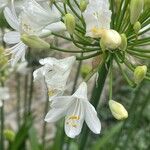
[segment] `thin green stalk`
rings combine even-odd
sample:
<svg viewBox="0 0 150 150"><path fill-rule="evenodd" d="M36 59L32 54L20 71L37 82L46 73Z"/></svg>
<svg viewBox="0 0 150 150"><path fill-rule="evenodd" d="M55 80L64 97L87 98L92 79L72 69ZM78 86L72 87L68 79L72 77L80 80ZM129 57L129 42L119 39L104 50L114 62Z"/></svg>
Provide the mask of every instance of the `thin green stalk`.
<svg viewBox="0 0 150 150"><path fill-rule="evenodd" d="M109 83L109 100L112 100L112 95L113 91L112 87L113 89L113 61L112 59L110 66L110 70Z"/></svg>
<svg viewBox="0 0 150 150"><path fill-rule="evenodd" d="M99 103L99 100L101 96L104 86L107 75L109 70L110 62L108 62L107 67L106 69L106 66L105 61L104 61L98 72L99 74L98 80L97 81L97 85L95 82L95 85L93 89L91 100L91 103L96 109ZM82 150L87 149L85 148L89 133L90 132L87 126L84 123L84 127L82 135L80 141L80 145L79 150Z"/></svg>
<svg viewBox="0 0 150 150"><path fill-rule="evenodd" d="M100 52L96 52L96 53L89 55L81 57L76 57L76 60L84 60L95 57L101 54Z"/></svg>
<svg viewBox="0 0 150 150"><path fill-rule="evenodd" d="M46 131L46 127L47 123L45 120L43 123L42 139L42 142L43 150L45 150L45 146L46 140L45 142ZM46 116L49 106L49 97L47 93L46 95L46 100L44 112L44 118Z"/></svg>
<svg viewBox="0 0 150 150"><path fill-rule="evenodd" d="M27 103L28 91L28 75L25 75L24 84L24 120L26 120L27 107Z"/></svg>
<svg viewBox="0 0 150 150"><path fill-rule="evenodd" d="M2 104L3 104L1 108L0 106L0 114L1 124L0 128L1 126L0 131L0 150L5 150L4 145L4 138L3 134L4 130L4 103L2 100Z"/></svg>
<svg viewBox="0 0 150 150"><path fill-rule="evenodd" d="M31 70L30 79L30 83L29 92L29 96L28 101L29 99L28 106L28 114L31 114L32 103L33 93L34 84L33 83L33 75L34 69Z"/></svg>
<svg viewBox="0 0 150 150"><path fill-rule="evenodd" d="M21 103L20 89L21 88L20 85L20 75L18 74L16 74L17 86L16 85L17 95L17 117L18 127L20 127L20 123L21 119L20 116L21 118L20 113L20 105L21 107L20 101Z"/></svg>

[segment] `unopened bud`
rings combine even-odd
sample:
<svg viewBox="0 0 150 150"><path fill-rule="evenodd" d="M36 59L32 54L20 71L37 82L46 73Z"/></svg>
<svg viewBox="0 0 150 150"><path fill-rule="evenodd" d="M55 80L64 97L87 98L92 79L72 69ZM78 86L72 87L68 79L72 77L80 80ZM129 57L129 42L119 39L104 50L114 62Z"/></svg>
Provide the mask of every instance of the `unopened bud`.
<svg viewBox="0 0 150 150"><path fill-rule="evenodd" d="M88 3L87 2L86 0L81 0L80 3L80 8L81 12L84 12L86 8Z"/></svg>
<svg viewBox="0 0 150 150"><path fill-rule="evenodd" d="M109 100L109 106L113 116L118 120L122 120L127 118L128 117L128 113L126 109L125 109L123 105L113 100Z"/></svg>
<svg viewBox="0 0 150 150"><path fill-rule="evenodd" d="M135 68L134 73L134 82L137 84L141 83L145 77L147 72L147 66L145 65L141 66L139 66Z"/></svg>
<svg viewBox="0 0 150 150"><path fill-rule="evenodd" d="M124 51L126 50L127 46L127 38L125 34L121 34L121 42L120 49Z"/></svg>
<svg viewBox="0 0 150 150"><path fill-rule="evenodd" d="M21 37L22 42L28 46L32 48L39 49L49 49L50 48L50 44L49 44L40 38L34 35L31 35L23 34Z"/></svg>
<svg viewBox="0 0 150 150"><path fill-rule="evenodd" d="M83 79L90 73L91 69L92 68L88 65L84 65L81 69L80 73L81 71L81 75Z"/></svg>
<svg viewBox="0 0 150 150"><path fill-rule="evenodd" d="M67 30L70 34L74 34L73 33L75 29L75 23L76 25L75 21L75 17L71 14L70 15L69 13L65 15L65 23Z"/></svg>
<svg viewBox="0 0 150 150"><path fill-rule="evenodd" d="M15 132L9 129L5 130L4 131L4 135L7 140L11 142L13 142L15 138Z"/></svg>
<svg viewBox="0 0 150 150"><path fill-rule="evenodd" d="M121 43L121 38L120 34L116 31L114 30L104 30L102 34L100 44L103 50L104 49L115 49L119 47Z"/></svg>
<svg viewBox="0 0 150 150"><path fill-rule="evenodd" d="M140 16L143 9L144 4L144 0L131 0L130 5L130 20L131 24L134 24L137 20L138 22L139 16Z"/></svg>
<svg viewBox="0 0 150 150"><path fill-rule="evenodd" d="M141 28L141 23L138 21L134 24L133 28L136 34L138 34Z"/></svg>

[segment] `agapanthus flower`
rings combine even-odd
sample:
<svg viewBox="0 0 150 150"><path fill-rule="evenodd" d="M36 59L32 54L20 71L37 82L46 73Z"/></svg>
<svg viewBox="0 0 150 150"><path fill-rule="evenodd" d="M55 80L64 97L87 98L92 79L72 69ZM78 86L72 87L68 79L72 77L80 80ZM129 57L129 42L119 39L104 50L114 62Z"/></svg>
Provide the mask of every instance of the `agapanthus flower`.
<svg viewBox="0 0 150 150"><path fill-rule="evenodd" d="M53 100L51 104L51 109L47 114L45 118L45 121L50 122L54 122L65 116L65 133L71 138L73 138L80 134L84 121L85 121L88 126L95 134L99 134L101 129L101 124L99 118L97 117L97 113L95 109L90 103L88 100L87 95L87 85L84 81L83 83L81 83L76 92L71 96L61 96L53 98Z"/></svg>
<svg viewBox="0 0 150 150"><path fill-rule="evenodd" d="M40 64L43 65L42 67L34 71L33 76L34 76L34 80L41 80L41 78L45 78L44 79L47 85L48 89L48 94L51 101L51 98L58 95L62 95L65 89L66 89L66 85L68 78L69 75L71 71L73 63L74 63L75 59L75 57L73 56L70 57L62 59L59 60L51 57L46 58L39 61Z"/></svg>
<svg viewBox="0 0 150 150"><path fill-rule="evenodd" d="M83 14L86 25L86 36L95 37L100 36L101 32L101 29L110 29L111 15L112 13L110 9L109 11L109 1L107 0L103 1L105 0L89 0L89 4L88 4L86 9Z"/></svg>
<svg viewBox="0 0 150 150"><path fill-rule="evenodd" d="M3 103L2 101L8 100L10 96L9 97L9 92L8 88L4 87L0 87L0 107L2 107Z"/></svg>
<svg viewBox="0 0 150 150"><path fill-rule="evenodd" d="M9 32L4 35L4 41L9 44L14 44L16 45L12 47L7 50L12 54L11 63L13 67L19 60L25 61L25 54L27 47L21 40L21 36L22 34L37 35L37 36L42 35L43 32L45 35L45 31L44 29L45 27L57 22L60 23L60 15L56 9L54 8L45 9L36 2L37 1L31 0L29 0L25 2L23 6L23 10L20 14L18 18L15 13L15 12L11 10L7 7L5 8L4 13L6 19L9 24L15 31L13 31ZM51 29L47 27L46 30L46 31Z"/></svg>

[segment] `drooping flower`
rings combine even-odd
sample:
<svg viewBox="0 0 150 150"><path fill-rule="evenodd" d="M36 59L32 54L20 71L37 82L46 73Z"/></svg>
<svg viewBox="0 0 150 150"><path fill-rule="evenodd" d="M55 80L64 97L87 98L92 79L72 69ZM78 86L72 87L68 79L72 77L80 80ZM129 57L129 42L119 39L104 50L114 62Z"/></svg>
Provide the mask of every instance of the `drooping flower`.
<svg viewBox="0 0 150 150"><path fill-rule="evenodd" d="M66 85L68 78L69 75L71 71L73 63L74 63L75 59L75 57L73 56L70 57L62 59L59 60L51 57L46 58L39 61L41 65L43 65L42 67L34 71L33 76L34 76L34 80L41 80L39 79L44 78L48 88L48 94L51 101L51 98L57 95L59 95L63 94L64 90L66 89Z"/></svg>
<svg viewBox="0 0 150 150"><path fill-rule="evenodd" d="M2 101L8 100L10 96L9 97L9 92L8 88L4 87L0 87L0 107L2 107L3 103Z"/></svg>
<svg viewBox="0 0 150 150"><path fill-rule="evenodd" d="M101 129L101 125L100 121L97 116L97 113L95 109L90 103L88 100L87 95L87 84L84 82L80 84L80 85L76 92L71 96L61 96L53 98L53 100L51 104L51 109L47 114L45 118L45 121L50 122L54 122L65 116L65 131L68 137L73 138L80 134L84 121L85 121L90 129L91 130L96 134L99 134Z"/></svg>
<svg viewBox="0 0 150 150"><path fill-rule="evenodd" d="M105 0L89 0L89 4L88 4L86 9L83 14L86 25L86 36L95 37L100 37L102 33L102 29L110 29L111 15L112 14L110 10L109 9L109 1L107 0L103 1Z"/></svg>

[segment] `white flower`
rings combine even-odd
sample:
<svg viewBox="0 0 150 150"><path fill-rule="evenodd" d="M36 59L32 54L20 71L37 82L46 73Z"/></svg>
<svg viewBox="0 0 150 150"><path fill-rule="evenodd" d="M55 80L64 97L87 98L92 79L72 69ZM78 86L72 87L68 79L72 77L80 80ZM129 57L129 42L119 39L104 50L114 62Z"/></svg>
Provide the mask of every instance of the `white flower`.
<svg viewBox="0 0 150 150"><path fill-rule="evenodd" d="M40 79L44 78L48 88L48 94L51 101L51 98L57 95L62 95L66 87L67 80L72 68L72 66L75 60L75 57L73 56L70 57L58 60L54 58L50 57L43 59L42 59L39 61L41 65L43 65L42 67L34 71L33 75L35 80L42 80Z"/></svg>
<svg viewBox="0 0 150 150"><path fill-rule="evenodd" d="M51 109L48 113L45 118L45 121L50 122L54 122L65 116L65 131L68 137L73 138L80 134L83 125L84 119L90 129L96 134L99 134L101 129L101 125L100 121L97 116L97 113L95 109L90 103L88 100L87 95L87 85L84 81L79 87L75 93L71 96L62 96L53 98L53 100L51 104Z"/></svg>
<svg viewBox="0 0 150 150"><path fill-rule="evenodd" d="M19 65L15 66L18 68L16 68L16 72L23 75L27 75L29 73L30 69L28 67L28 62L26 61L22 62L17 64Z"/></svg>
<svg viewBox="0 0 150 150"><path fill-rule="evenodd" d="M9 92L8 88L4 87L0 87L0 107L2 107L3 103L2 101L7 100L10 98L9 93Z"/></svg>
<svg viewBox="0 0 150 150"><path fill-rule="evenodd" d="M36 1L32 0L26 0L22 8L23 10L20 14L18 18L16 15L15 10L14 8L12 12L8 7L5 8L4 13L6 19L10 26L17 31L12 31L5 34L4 37L4 41L9 44L17 44L6 51L9 51L11 55L12 53L11 63L13 67L19 60L25 61L25 54L27 47L21 40L21 35L25 33L30 35L34 35L39 36L44 34L45 35L46 34L45 31L48 32L52 32L50 27L48 27L45 29L43 29L47 26L49 26L52 24L60 23L61 16L60 15L56 9L55 7L49 8L44 8L37 3ZM59 25L55 27L59 27L61 25Z"/></svg>
<svg viewBox="0 0 150 150"><path fill-rule="evenodd" d="M88 4L86 9L83 14L85 20L86 26L86 36L95 37L100 36L96 34L101 34L101 29L110 29L111 15L112 14L110 10L109 9L109 1L107 0L103 1L105 0L89 0L89 4Z"/></svg>

